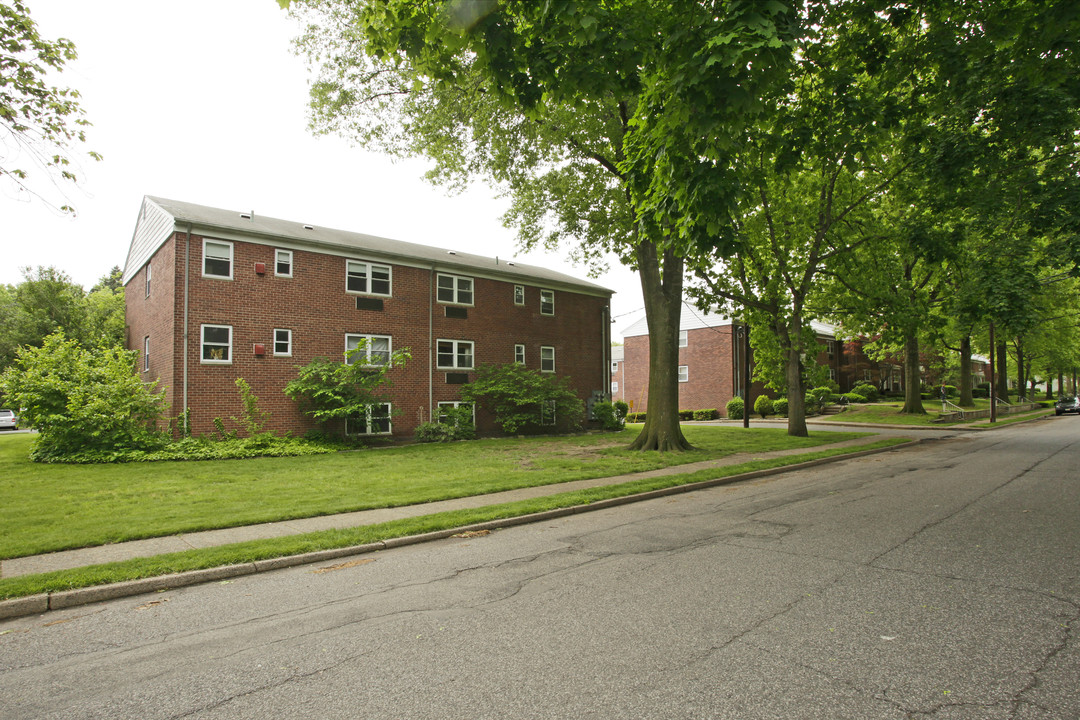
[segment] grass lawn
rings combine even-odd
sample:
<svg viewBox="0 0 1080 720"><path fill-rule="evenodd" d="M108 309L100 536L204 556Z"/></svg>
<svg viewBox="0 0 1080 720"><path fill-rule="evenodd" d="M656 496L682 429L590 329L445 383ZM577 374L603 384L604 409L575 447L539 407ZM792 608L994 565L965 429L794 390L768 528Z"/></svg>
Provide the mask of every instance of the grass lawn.
<svg viewBox="0 0 1080 720"><path fill-rule="evenodd" d="M413 445L299 458L260 458L243 460L92 465L33 464L26 458L33 435L0 435L0 559L194 531L384 507L400 506L582 479L612 476L727 456L735 453L810 448L859 437L867 433L820 433L808 438L792 438L779 429L685 426L684 433L697 450L679 454L640 453L624 450L639 429L633 426L620 433L561 438L489 439L461 443Z"/></svg>
<svg viewBox="0 0 1080 720"><path fill-rule="evenodd" d="M543 511L591 504L600 501L680 485L713 480L752 471L773 468L850 453L850 448L828 448L794 455L752 460L734 465L688 473L639 479L620 484L559 493L548 496L472 509L447 512L365 526L253 541L116 562L55 572L0 579L0 600L215 567L233 565L327 549L354 547L394 538L461 527L482 522L522 516ZM887 447L906 442L904 438L891 437L859 447L863 450Z"/></svg>
<svg viewBox="0 0 1080 720"><path fill-rule="evenodd" d="M934 422L941 413L941 400L924 400L923 405L927 412L925 415L900 414L899 410L903 407L903 401L851 405L845 412L831 416L816 417L815 420L842 422L861 422L877 424L886 424L947 427L951 425L972 423L970 419L951 422ZM999 422L1006 417L1015 417L1015 419L1028 419L1034 414L1046 414L1040 410L1013 416L999 415ZM989 408L989 401L984 398L976 398L975 407L966 409L984 410Z"/></svg>

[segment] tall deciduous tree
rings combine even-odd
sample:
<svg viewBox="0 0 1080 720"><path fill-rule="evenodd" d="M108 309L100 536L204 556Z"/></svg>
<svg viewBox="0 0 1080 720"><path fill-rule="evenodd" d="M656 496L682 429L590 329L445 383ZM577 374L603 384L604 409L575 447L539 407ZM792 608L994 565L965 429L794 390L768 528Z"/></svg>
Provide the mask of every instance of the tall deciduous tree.
<svg viewBox="0 0 1080 720"><path fill-rule="evenodd" d="M405 0L355 4L312 0L294 5L319 14L301 43L324 72L314 91L317 124L344 110L344 121L330 119L330 125L366 142L386 143L437 159L435 178L489 177L513 198L508 220L520 227L525 244L572 238L586 258L611 250L640 273L650 333L649 414L634 448L672 450L688 447L678 425L677 342L685 257L701 245L734 247L726 225L689 214L703 192L728 205L740 189L730 172L730 149L739 144L766 106L763 97L785 92L797 17L780 2L751 5L689 2L613 2L590 6L564 0L542 3L509 0L461 4ZM389 128L395 120L403 125L400 135Z"/></svg>
<svg viewBox="0 0 1080 720"><path fill-rule="evenodd" d="M43 197L30 183L31 167L43 171L54 181L58 178L73 182L77 180L72 159L72 144L85 141L85 129L89 125L79 104L79 91L50 85L45 77L49 71L63 71L65 65L77 57L72 41L62 38L52 41L42 38L24 0L4 0L0 5L0 180L21 192ZM89 151L89 157L100 161L101 155ZM75 212L71 205L63 204L61 210Z"/></svg>

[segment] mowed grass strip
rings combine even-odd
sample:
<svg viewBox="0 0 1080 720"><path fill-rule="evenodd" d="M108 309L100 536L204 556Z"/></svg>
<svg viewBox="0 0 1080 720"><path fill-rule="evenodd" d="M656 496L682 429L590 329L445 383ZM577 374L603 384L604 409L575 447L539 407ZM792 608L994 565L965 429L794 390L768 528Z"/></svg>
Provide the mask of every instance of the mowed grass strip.
<svg viewBox="0 0 1080 720"><path fill-rule="evenodd" d="M298 458L260 458L243 460L85 465L37 464L27 460L32 435L0 435L0 559L174 534L378 508L402 506L576 480L620 475L749 452L807 448L862 437L867 433L818 433L809 438L789 438L783 429L687 425L683 431L697 449L682 454L641 453L624 450L640 428L631 427L620 433L561 437L487 439L460 443L413 445Z"/></svg>
<svg viewBox="0 0 1080 720"><path fill-rule="evenodd" d="M440 513L354 528L322 531L293 536L252 541L47 573L0 579L0 600L139 579L195 570L239 564L317 551L365 545L394 538L433 532L552 510L592 504L598 501L727 477L749 472L780 467L867 450L889 447L908 442L907 438L887 438L856 448L833 448L812 452L758 460L689 473L634 480L616 485L603 486L479 508Z"/></svg>

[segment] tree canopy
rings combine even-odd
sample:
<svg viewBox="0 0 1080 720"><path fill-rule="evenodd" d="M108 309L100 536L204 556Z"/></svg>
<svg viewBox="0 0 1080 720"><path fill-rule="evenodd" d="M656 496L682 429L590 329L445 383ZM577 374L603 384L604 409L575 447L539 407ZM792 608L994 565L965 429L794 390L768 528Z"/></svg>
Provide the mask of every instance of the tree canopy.
<svg viewBox="0 0 1080 720"><path fill-rule="evenodd" d="M76 168L72 155L72 145L86 141L85 130L90 124L79 104L78 90L51 85L47 79L48 73L62 71L66 64L78 57L72 41L62 38L52 41L42 37L23 0L6 0L0 4L0 180L14 187L16 191L42 197L37 179L32 183L30 177L35 170L45 173L52 180L77 181ZM75 212L71 205L63 204L60 209L66 212ZM101 156L91 150L89 157L100 161Z"/></svg>

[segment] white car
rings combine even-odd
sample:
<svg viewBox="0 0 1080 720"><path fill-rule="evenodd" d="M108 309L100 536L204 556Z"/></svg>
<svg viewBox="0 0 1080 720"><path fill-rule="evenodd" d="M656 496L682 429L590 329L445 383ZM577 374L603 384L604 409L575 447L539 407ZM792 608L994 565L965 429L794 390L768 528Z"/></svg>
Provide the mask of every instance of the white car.
<svg viewBox="0 0 1080 720"><path fill-rule="evenodd" d="M13 410L5 409L0 409L0 429L18 429L18 417Z"/></svg>

